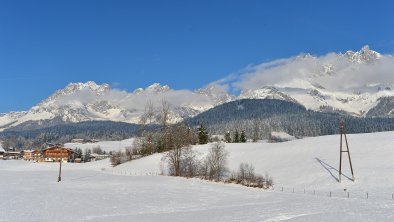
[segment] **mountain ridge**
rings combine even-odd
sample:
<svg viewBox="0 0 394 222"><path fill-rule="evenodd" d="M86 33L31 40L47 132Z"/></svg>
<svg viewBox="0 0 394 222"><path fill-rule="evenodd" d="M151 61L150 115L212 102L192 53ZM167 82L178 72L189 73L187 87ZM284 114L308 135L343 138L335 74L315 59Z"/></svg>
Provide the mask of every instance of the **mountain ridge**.
<svg viewBox="0 0 394 222"><path fill-rule="evenodd" d="M110 88L109 84L98 84L93 81L89 81L85 83L70 83L65 88L58 90L28 111L4 113L0 115L0 131L25 123L35 123L39 125L46 120L70 122L97 121L112 121L132 123L140 123L142 114L146 111L147 105L152 104L155 114L153 121L158 123L160 118L159 114L163 101L169 102L169 123L175 123L194 116L224 103L244 99L278 99L302 105L307 109L323 112L340 112L359 117L373 116L386 117L391 117L394 113L394 85L384 82L368 83L351 86L340 86L341 80L347 81L347 74L354 74L355 70L379 70L380 63L386 59L393 60L392 56L382 55L365 45L361 50L330 54L320 57L304 54L288 59L283 64L272 67L265 65L256 67L256 76L246 76L244 81L253 81L260 71L263 77L276 69L287 71L290 69L294 75L272 84L258 84L253 87L243 88L238 96L229 94L225 86L213 83L194 91L188 90L173 90L167 85L155 83L145 88L138 88L130 92Z"/></svg>

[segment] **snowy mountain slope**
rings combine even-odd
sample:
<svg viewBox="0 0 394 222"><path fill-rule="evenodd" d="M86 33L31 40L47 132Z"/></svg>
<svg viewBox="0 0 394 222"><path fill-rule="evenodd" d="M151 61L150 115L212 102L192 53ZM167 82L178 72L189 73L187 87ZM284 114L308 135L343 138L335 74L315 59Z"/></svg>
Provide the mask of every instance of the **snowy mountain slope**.
<svg viewBox="0 0 394 222"><path fill-rule="evenodd" d="M178 122L187 117L193 116L199 113L231 99L227 92L219 88L212 86L194 92L186 90L173 90L166 86L156 83L144 89L140 88L131 93L110 88L107 84L99 85L91 81L86 83L71 83L63 89L57 91L51 96L29 110L25 112L14 112L0 115L0 130L28 122L34 122L38 124L44 120L61 120L65 122L78 122L96 120L106 120L133 123L140 123L140 118L144 111L147 104L151 103L156 111L160 110L163 100L167 101L170 107L169 123L173 123ZM153 121L158 121L159 116L155 115Z"/></svg>
<svg viewBox="0 0 394 222"><path fill-rule="evenodd" d="M338 53L331 53L324 56L315 57L308 54L261 65L255 67L255 70L245 76L244 80L237 84L242 89L241 98L273 98L296 102L303 105L308 109L319 111L334 110L340 110L356 116L364 116L370 110L378 105L381 98L390 97L394 96L392 73L389 67L394 62L394 58L390 55L382 55L365 46L358 52L348 51L344 54ZM385 103L390 106L385 108L389 112L374 112L380 116L387 116L394 107L392 103Z"/></svg>

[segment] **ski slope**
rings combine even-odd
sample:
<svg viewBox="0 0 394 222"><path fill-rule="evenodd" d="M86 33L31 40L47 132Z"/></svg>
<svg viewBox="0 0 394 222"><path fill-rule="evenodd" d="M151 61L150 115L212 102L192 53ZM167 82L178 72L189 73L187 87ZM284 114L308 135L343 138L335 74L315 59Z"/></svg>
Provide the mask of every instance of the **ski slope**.
<svg viewBox="0 0 394 222"><path fill-rule="evenodd" d="M149 175L160 173L161 153L123 164L113 168L107 160L81 164L63 164L62 183L57 183L58 164L17 161L0 161L0 221L189 221L280 221L284 220L295 221L394 221L394 200L390 198L394 190L394 132L348 135L349 144L356 178L355 183L343 176L341 184L337 182L337 175L339 151L339 135L310 138L274 144L264 143L226 144L226 149L230 152L229 161L230 169L235 170L241 162L252 163L258 172L263 173L267 172L274 177L275 190L254 189L232 184L214 183L201 180ZM210 144L193 147L203 156L209 148ZM348 163L344 161L345 175L349 177ZM349 191L351 198L346 198ZM370 198L365 197L367 191Z"/></svg>

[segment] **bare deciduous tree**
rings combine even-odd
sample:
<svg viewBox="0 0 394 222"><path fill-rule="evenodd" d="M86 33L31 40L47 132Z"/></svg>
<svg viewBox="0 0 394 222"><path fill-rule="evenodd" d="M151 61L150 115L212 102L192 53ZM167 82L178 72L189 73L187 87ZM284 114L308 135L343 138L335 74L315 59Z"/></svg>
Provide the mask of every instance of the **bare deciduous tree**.
<svg viewBox="0 0 394 222"><path fill-rule="evenodd" d="M152 124L154 117L156 113L152 101L149 100L146 105L145 108L145 115L147 120L147 124Z"/></svg>
<svg viewBox="0 0 394 222"><path fill-rule="evenodd" d="M146 103L144 110L144 113L141 115L139 123L140 125L140 130L139 135L142 137L145 131L146 126L148 126L151 124L152 124L154 116L155 116L155 112L153 104L150 100Z"/></svg>
<svg viewBox="0 0 394 222"><path fill-rule="evenodd" d="M126 147L125 150L125 156L127 161L131 161L133 158L133 148L131 147Z"/></svg>
<svg viewBox="0 0 394 222"><path fill-rule="evenodd" d="M216 142L218 143L213 143L206 158L205 163L206 166L204 167L207 171L207 175L210 180L220 181L223 177L228 171L227 165L227 161L229 154L225 149L225 145L220 142Z"/></svg>
<svg viewBox="0 0 394 222"><path fill-rule="evenodd" d="M167 128L164 133L165 133L165 146L168 151L165 155L165 159L168 161L168 165L170 170L170 174L177 176L181 176L182 171L181 170L181 163L183 155L184 150L189 148L191 144L196 144L196 137L195 132L191 130L191 129L184 125L178 125Z"/></svg>
<svg viewBox="0 0 394 222"><path fill-rule="evenodd" d="M126 157L124 153L123 154L120 150L116 152L113 152L110 158L111 164L114 166L116 166L125 162L126 162Z"/></svg>
<svg viewBox="0 0 394 222"><path fill-rule="evenodd" d="M169 116L170 110L170 105L167 101L163 99L162 102L162 104L160 116L160 122L164 130L168 125Z"/></svg>
<svg viewBox="0 0 394 222"><path fill-rule="evenodd" d="M198 154L196 151L195 152L191 146L187 146L189 147L185 147L182 153L181 162L181 172L182 176L190 178L193 177L198 176L199 172L200 164L200 162L198 158Z"/></svg>
<svg viewBox="0 0 394 222"><path fill-rule="evenodd" d="M139 155L144 156L153 154L156 150L156 148L154 140L154 133L150 132L145 132L144 135L141 136L134 139L133 143L133 147L135 151L132 153L136 153Z"/></svg>
<svg viewBox="0 0 394 222"><path fill-rule="evenodd" d="M246 163L241 163L239 169L238 175L237 177L239 181L254 181L255 177L254 167L251 163L250 165Z"/></svg>

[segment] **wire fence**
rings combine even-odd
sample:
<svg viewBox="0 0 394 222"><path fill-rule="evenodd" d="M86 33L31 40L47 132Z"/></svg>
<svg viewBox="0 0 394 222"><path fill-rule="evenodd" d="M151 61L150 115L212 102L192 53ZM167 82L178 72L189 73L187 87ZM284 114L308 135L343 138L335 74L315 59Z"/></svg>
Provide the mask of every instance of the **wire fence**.
<svg viewBox="0 0 394 222"><path fill-rule="evenodd" d="M150 176L158 176L163 174L156 172L135 172L137 171L132 172L124 170L119 170L104 168L103 168L100 170L104 173L116 175L131 176L145 176L143 175Z"/></svg>
<svg viewBox="0 0 394 222"><path fill-rule="evenodd" d="M311 189L303 188L305 189L284 187L283 186L281 187L274 187L272 191L275 192L285 193L289 193L301 195L306 195L321 196L331 198L337 198L358 199L362 199L369 200L367 199L380 200L393 200L394 202L394 193L383 192L379 192L357 191L350 191L346 189L342 191L331 191L325 190Z"/></svg>
<svg viewBox="0 0 394 222"><path fill-rule="evenodd" d="M271 190L271 192L286 193L301 195L307 195L323 197L332 198L337 198L358 199L362 199L369 200L367 199L378 200L394 200L394 192L392 193L360 191L350 191L346 189L342 191L333 191L314 189L302 188L304 189L289 187L279 186L275 186ZM159 176L163 174L156 172L132 172L124 170L118 170L105 168L101 168L101 172L115 175L128 176Z"/></svg>

